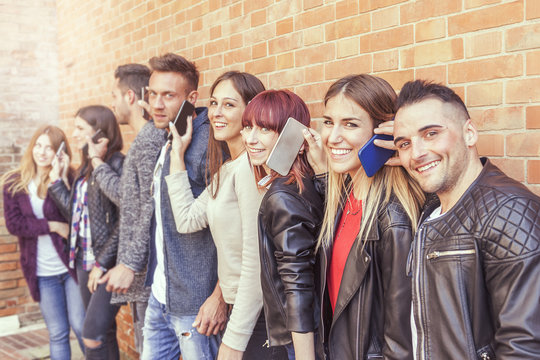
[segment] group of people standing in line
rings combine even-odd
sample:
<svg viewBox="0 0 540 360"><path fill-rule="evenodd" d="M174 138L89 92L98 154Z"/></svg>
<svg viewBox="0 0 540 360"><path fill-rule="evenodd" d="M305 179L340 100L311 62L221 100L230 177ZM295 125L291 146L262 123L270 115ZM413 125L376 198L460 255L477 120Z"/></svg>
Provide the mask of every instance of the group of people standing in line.
<svg viewBox="0 0 540 360"><path fill-rule="evenodd" d="M82 159L77 169L71 168L72 153L65 133L54 125L43 126L35 132L18 168L3 175L5 220L8 230L20 239L21 265L33 299L38 301L50 335L51 359L70 359L69 333L72 328L87 359L119 359L115 318L121 304L129 303L133 314L135 341L142 359L303 359L540 359L540 199L476 152L477 132L461 99L448 87L420 80L406 83L398 95L384 79L365 74L346 76L332 84L325 95L323 121L318 132L310 128L310 111L302 99L289 90L266 90L262 82L251 74L235 71L224 72L211 86L208 107L196 107L183 135L171 124L184 100L197 103L199 74L193 62L171 53L149 59L150 68L139 64L120 65L115 72L112 109L99 105L82 107L75 115L73 139ZM265 164L289 116L307 126L304 143L287 176L280 175ZM393 134L394 141L375 140L378 146L394 149L399 153L372 177L366 176L357 152L375 134ZM138 135L124 157L119 124L130 125Z"/></svg>

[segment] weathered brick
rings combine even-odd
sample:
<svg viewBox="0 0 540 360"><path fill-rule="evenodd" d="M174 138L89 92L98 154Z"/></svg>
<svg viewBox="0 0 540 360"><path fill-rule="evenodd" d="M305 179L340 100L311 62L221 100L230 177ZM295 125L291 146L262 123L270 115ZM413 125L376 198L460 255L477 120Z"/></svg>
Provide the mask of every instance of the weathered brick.
<svg viewBox="0 0 540 360"><path fill-rule="evenodd" d="M351 69L354 69L354 73L366 73L371 72L372 68L372 61L370 55L363 55L355 57L331 62L325 64L325 78L326 80L339 78L351 73Z"/></svg>
<svg viewBox="0 0 540 360"><path fill-rule="evenodd" d="M540 156L540 133L532 132L528 132L526 133L519 133L509 134L506 139L507 155L510 156Z"/></svg>
<svg viewBox="0 0 540 360"><path fill-rule="evenodd" d="M399 52L396 50L390 50L390 51L375 53L373 56L373 70L374 72L394 70L398 69L399 63Z"/></svg>
<svg viewBox="0 0 540 360"><path fill-rule="evenodd" d="M524 126L523 111L523 107L499 107L497 108L488 109L480 112L474 116L471 112L471 116L476 125L479 130L509 130L522 129Z"/></svg>
<svg viewBox="0 0 540 360"><path fill-rule="evenodd" d="M277 55L276 60L276 69L280 70L294 67L294 52L288 52L290 53L281 54Z"/></svg>
<svg viewBox="0 0 540 360"><path fill-rule="evenodd" d="M526 58L526 74L529 75L540 75L540 50L539 50L527 53Z"/></svg>
<svg viewBox="0 0 540 360"><path fill-rule="evenodd" d="M515 80L511 80L506 83L506 103L526 103L535 101L536 102L540 101L540 78L529 78L531 79Z"/></svg>
<svg viewBox="0 0 540 360"><path fill-rule="evenodd" d="M521 21L523 17L523 2L521 1L514 2L481 9L449 17L448 20L448 33L451 37L453 35L485 29L516 23ZM480 21L477 19L483 19Z"/></svg>
<svg viewBox="0 0 540 360"><path fill-rule="evenodd" d="M525 179L525 161L520 159L496 158L489 159L507 175L517 181L523 182Z"/></svg>
<svg viewBox="0 0 540 360"><path fill-rule="evenodd" d="M464 3L465 9L469 9L478 7L482 6L501 2L501 0L465 0Z"/></svg>
<svg viewBox="0 0 540 360"><path fill-rule="evenodd" d="M540 3L537 1L527 1L526 4L526 19L528 20L533 19L540 18Z"/></svg>
<svg viewBox="0 0 540 360"><path fill-rule="evenodd" d="M344 39L337 41L337 58L342 58L351 56L358 55L359 51L359 39L356 37L353 37Z"/></svg>
<svg viewBox="0 0 540 360"><path fill-rule="evenodd" d="M295 30L299 30L307 28L326 23L335 19L335 7L332 5L328 5L326 6L320 7L307 11L295 16Z"/></svg>
<svg viewBox="0 0 540 360"><path fill-rule="evenodd" d="M325 27L325 37L326 41L330 41L364 33L368 32L371 26L370 23L370 18L369 14L363 14L355 17L345 19L329 23Z"/></svg>
<svg viewBox="0 0 540 360"><path fill-rule="evenodd" d="M322 5L323 4L323 0L304 0L303 2L304 6L304 10L308 10Z"/></svg>
<svg viewBox="0 0 540 360"><path fill-rule="evenodd" d="M527 182L529 183L536 184L540 184L540 160L528 160L527 163Z"/></svg>
<svg viewBox="0 0 540 360"><path fill-rule="evenodd" d="M413 59L414 66L419 66L461 59L463 58L463 44L462 39L454 39L450 40L446 40L432 43L418 45L414 48L413 53L414 61Z"/></svg>
<svg viewBox="0 0 540 360"><path fill-rule="evenodd" d="M269 40L268 43L269 54L273 55L274 54L283 52L287 52L291 50L298 49L302 46L302 38L301 33L297 32L296 33L292 33Z"/></svg>
<svg viewBox="0 0 540 360"><path fill-rule="evenodd" d="M481 156L504 156L504 135L498 134L480 134L477 144L477 150Z"/></svg>
<svg viewBox="0 0 540 360"><path fill-rule="evenodd" d="M467 87L467 97L466 106L478 106L497 105L502 102L502 92L503 88L502 83L498 82L493 83L471 85Z"/></svg>
<svg viewBox="0 0 540 360"><path fill-rule="evenodd" d="M506 49L509 51L540 48L540 23L513 28L506 31Z"/></svg>
<svg viewBox="0 0 540 360"><path fill-rule="evenodd" d="M528 106L526 109L526 128L529 129L540 129L540 106Z"/></svg>
<svg viewBox="0 0 540 360"><path fill-rule="evenodd" d="M435 66L420 68L415 69L415 79L422 79L432 81L439 83L442 83L446 82L447 70L445 65L438 65L440 66Z"/></svg>
<svg viewBox="0 0 540 360"><path fill-rule="evenodd" d="M263 73L273 71L275 68L275 56L270 56L272 57L268 57L248 62L245 65L245 71L256 75L260 73Z"/></svg>
<svg viewBox="0 0 540 360"><path fill-rule="evenodd" d="M372 18L372 30L379 30L399 25L400 19L399 7L394 6L371 12Z"/></svg>
<svg viewBox="0 0 540 360"><path fill-rule="evenodd" d="M433 17L455 13L461 10L462 0L433 1L429 0L421 0L402 5L400 8L401 18L401 24L405 24Z"/></svg>
<svg viewBox="0 0 540 360"><path fill-rule="evenodd" d="M446 20L443 18L438 18L436 19L419 22L415 24L415 41L418 42L442 38L446 36Z"/></svg>
<svg viewBox="0 0 540 360"><path fill-rule="evenodd" d="M286 34L292 32L294 28L294 24L292 16L288 18L283 20L278 21L276 24L276 35L278 36Z"/></svg>
<svg viewBox="0 0 540 360"><path fill-rule="evenodd" d="M413 42L413 26L407 25L377 32L361 36L360 41L360 49L362 53L371 52L388 49L410 44Z"/></svg>
<svg viewBox="0 0 540 360"><path fill-rule="evenodd" d="M376 74L377 76L382 78L388 82L394 89L399 89L408 81L414 80L414 70L403 70L401 71L394 71L379 73Z"/></svg>
<svg viewBox="0 0 540 360"><path fill-rule="evenodd" d="M502 48L502 32L497 31L495 32L485 33L477 35L472 35L468 36L465 40L466 57L469 58L500 53Z"/></svg>
<svg viewBox="0 0 540 360"><path fill-rule="evenodd" d="M264 9L251 13L251 27L255 27L266 23L266 11L267 10Z"/></svg>
<svg viewBox="0 0 540 360"><path fill-rule="evenodd" d="M460 83L484 80L488 80L500 78L515 77L523 74L523 61L521 55L510 55L508 56L504 56L480 60L462 62L448 65L448 77L449 83Z"/></svg>
<svg viewBox="0 0 540 360"><path fill-rule="evenodd" d="M265 42L261 42L263 43L256 44L252 46L252 58L255 59L263 57L267 55L267 43Z"/></svg>
<svg viewBox="0 0 540 360"><path fill-rule="evenodd" d="M308 48L295 51L295 66L299 67L322 62L326 62L335 58L335 47L334 43L327 43L325 44L316 46Z"/></svg>
<svg viewBox="0 0 540 360"><path fill-rule="evenodd" d="M346 17L353 16L357 14L358 14L358 8L359 2L355 0L341 0L343 1L338 1L336 4L336 19L340 19Z"/></svg>

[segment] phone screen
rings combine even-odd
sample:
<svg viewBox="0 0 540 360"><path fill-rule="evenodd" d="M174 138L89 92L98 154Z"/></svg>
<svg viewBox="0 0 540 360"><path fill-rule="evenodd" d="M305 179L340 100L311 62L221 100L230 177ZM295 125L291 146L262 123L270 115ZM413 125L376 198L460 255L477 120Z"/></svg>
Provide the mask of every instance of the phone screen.
<svg viewBox="0 0 540 360"><path fill-rule="evenodd" d="M186 100L185 99L179 110L173 123L175 126L180 136L184 135L186 133L187 125L187 120L188 116L192 116L195 109L194 105ZM172 134L169 134L168 139L172 141Z"/></svg>

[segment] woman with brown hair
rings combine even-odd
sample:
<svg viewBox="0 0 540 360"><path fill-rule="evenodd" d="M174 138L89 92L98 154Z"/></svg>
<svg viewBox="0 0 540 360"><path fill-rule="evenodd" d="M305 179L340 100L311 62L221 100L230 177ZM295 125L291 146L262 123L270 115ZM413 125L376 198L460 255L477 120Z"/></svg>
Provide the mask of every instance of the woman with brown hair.
<svg viewBox="0 0 540 360"><path fill-rule="evenodd" d="M406 274L406 262L421 207L424 202L425 196L420 188L401 167L384 166L371 177L367 176L358 157L358 152L373 135L376 127L393 119L396 94L390 85L383 79L365 74L344 77L331 85L324 98L325 110L320 139L316 136L325 149L330 168L326 188L326 207L322 229L318 242L318 250L321 255L321 316L320 337L327 357L331 359L363 359L367 358L412 359L410 323L411 283ZM312 138L308 137L313 159L321 158L315 153L316 147Z"/></svg>
<svg viewBox="0 0 540 360"><path fill-rule="evenodd" d="M50 357L54 360L71 359L69 335L71 327L78 339L81 347L84 351L81 335L84 317L84 307L76 281L75 269L68 268L68 255L65 251L65 240L69 232L68 224L47 192L50 181L49 174L55 155L62 143L66 146L65 153L72 155L64 132L56 126L47 125L40 128L33 135L20 163L19 167L6 173L2 178L4 201L4 215L8 231L18 237L19 243L21 268L33 299L38 302L49 333Z"/></svg>
<svg viewBox="0 0 540 360"><path fill-rule="evenodd" d="M124 156L120 151L123 143L119 127L112 111L106 107L98 105L82 107L75 115L75 128L73 136L81 153L81 162L73 182L69 182L65 174L69 164L69 155L64 153L59 161L56 161L50 173L50 177L53 182L49 189L49 193L66 218L70 220L68 244L69 252L69 266L76 269L81 293L86 310L82 336L85 346L86 359L119 359L119 354L116 333L115 317L120 306L110 304L111 293L106 291L106 284L98 285L97 281L106 271L115 265L118 242L118 199L111 195L118 192L99 185L92 176L93 169L87 143L99 132L107 141L107 150L103 157L104 161L120 175L122 168Z"/></svg>

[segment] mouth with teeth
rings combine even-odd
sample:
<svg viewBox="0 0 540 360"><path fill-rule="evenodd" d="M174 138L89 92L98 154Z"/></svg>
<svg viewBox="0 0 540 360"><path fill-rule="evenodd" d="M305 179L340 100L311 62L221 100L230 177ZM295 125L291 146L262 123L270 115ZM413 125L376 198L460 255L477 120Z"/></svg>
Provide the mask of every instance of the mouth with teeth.
<svg viewBox="0 0 540 360"><path fill-rule="evenodd" d="M332 159L333 158L338 159L342 157L344 157L350 154L352 150L352 149L335 148L331 148L330 151Z"/></svg>
<svg viewBox="0 0 540 360"><path fill-rule="evenodd" d="M434 161L424 165L420 166L415 169L417 172L422 173L439 165L440 163L440 161Z"/></svg>
<svg viewBox="0 0 540 360"><path fill-rule="evenodd" d="M213 123L215 128L217 129L221 129L227 127L227 123L217 121L213 121L215 122Z"/></svg>

